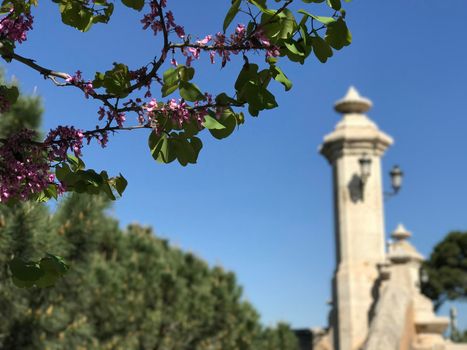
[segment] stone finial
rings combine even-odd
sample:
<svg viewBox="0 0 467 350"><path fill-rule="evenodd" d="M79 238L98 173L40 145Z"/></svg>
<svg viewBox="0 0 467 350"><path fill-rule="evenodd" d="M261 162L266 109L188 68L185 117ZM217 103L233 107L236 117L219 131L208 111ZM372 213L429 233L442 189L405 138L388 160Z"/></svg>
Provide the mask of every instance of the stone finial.
<svg viewBox="0 0 467 350"><path fill-rule="evenodd" d="M362 97L359 93L355 88L356 87L351 86L348 91L345 97L341 99L336 102L334 107L336 111L343 114L358 113L364 113L368 111L372 106L372 102L368 98Z"/></svg>
<svg viewBox="0 0 467 350"><path fill-rule="evenodd" d="M400 223L392 233L391 236L394 239L398 241L404 240L409 238L412 234L405 228L403 224Z"/></svg>

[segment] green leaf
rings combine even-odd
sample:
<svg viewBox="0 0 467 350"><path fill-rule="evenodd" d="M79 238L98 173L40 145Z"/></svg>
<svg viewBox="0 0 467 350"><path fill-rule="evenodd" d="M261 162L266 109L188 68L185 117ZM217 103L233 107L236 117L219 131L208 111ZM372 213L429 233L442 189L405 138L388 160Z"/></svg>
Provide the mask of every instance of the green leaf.
<svg viewBox="0 0 467 350"><path fill-rule="evenodd" d="M27 262L20 258L16 257L9 264L12 275L13 284L21 288L29 288L35 285L40 288L49 287L55 284L55 282L67 272L69 268L68 266L61 257L47 253L47 255L38 262L31 261Z"/></svg>
<svg viewBox="0 0 467 350"><path fill-rule="evenodd" d="M352 40L352 36L346 25L345 21L340 17L336 22L330 23L327 27L325 38L326 42L332 47L337 50L339 50L345 46L348 46Z"/></svg>
<svg viewBox="0 0 467 350"><path fill-rule="evenodd" d="M74 156L76 155L71 154L67 154L67 161L70 166L72 171L76 171L85 169L85 164L81 159L81 158Z"/></svg>
<svg viewBox="0 0 467 350"><path fill-rule="evenodd" d="M180 81L179 85L180 93L181 97L188 101L192 101L191 102L203 100L205 99L205 97L196 85L192 83L184 81Z"/></svg>
<svg viewBox="0 0 467 350"><path fill-rule="evenodd" d="M266 35L270 40L272 44L276 44L278 40L283 39L287 39L291 38L298 28L298 25L295 20L293 13L290 10L286 9L277 15L273 11L272 13L266 12L263 13L261 19L261 24Z"/></svg>
<svg viewBox="0 0 467 350"><path fill-rule="evenodd" d="M339 0L327 0L327 4L333 9L337 11L341 9L341 1Z"/></svg>
<svg viewBox="0 0 467 350"><path fill-rule="evenodd" d="M284 86L286 91L289 91L292 87L292 83L283 72L280 68L274 65L273 64L270 68L271 75L275 80L279 82Z"/></svg>
<svg viewBox="0 0 467 350"><path fill-rule="evenodd" d="M160 136L154 131L152 131L149 137L148 144L153 158L159 162L168 163L172 162L176 158L174 153L170 146L167 135L163 132Z"/></svg>
<svg viewBox="0 0 467 350"><path fill-rule="evenodd" d="M163 85L161 89L162 97L166 97L168 96L178 89L178 84L170 86L168 85Z"/></svg>
<svg viewBox="0 0 467 350"><path fill-rule="evenodd" d="M177 85L179 81L178 69L172 68L172 67L168 69L163 73L163 79L164 85Z"/></svg>
<svg viewBox="0 0 467 350"><path fill-rule="evenodd" d="M172 151L181 165L184 166L188 165L188 163L196 163L197 155L189 141L183 137L171 137L168 141L171 146Z"/></svg>
<svg viewBox="0 0 467 350"><path fill-rule="evenodd" d="M66 181L69 177L71 173L71 170L67 163L62 165L63 166L58 166L56 167L55 174L58 180L59 180L62 182L66 182Z"/></svg>
<svg viewBox="0 0 467 350"><path fill-rule="evenodd" d="M47 199L52 199L50 198L58 199L58 190L56 185L55 184L51 184L46 188L44 190L44 195L45 195Z"/></svg>
<svg viewBox="0 0 467 350"><path fill-rule="evenodd" d="M79 30L84 32L89 30L92 25L93 21L93 11L80 2L76 1L67 1L60 3L60 9L62 22Z"/></svg>
<svg viewBox="0 0 467 350"><path fill-rule="evenodd" d="M240 72L238 77L235 83L235 88L237 92L241 91L245 85L246 84L250 81L258 82L258 74L257 72L259 67L255 64L245 64Z"/></svg>
<svg viewBox="0 0 467 350"><path fill-rule="evenodd" d="M100 72L96 72L95 75L95 77L93 81L93 87L96 88L100 88L104 86L103 83L104 85L105 74Z"/></svg>
<svg viewBox="0 0 467 350"><path fill-rule="evenodd" d="M19 288L30 288L34 286L34 281L30 281L18 279L17 277L13 276L12 275L12 280L15 286Z"/></svg>
<svg viewBox="0 0 467 350"><path fill-rule="evenodd" d="M205 120L202 125L206 128L210 130L218 130L225 129L225 126L220 123L214 118L209 115L204 116Z"/></svg>
<svg viewBox="0 0 467 350"><path fill-rule="evenodd" d="M323 24L327 25L336 21L333 17L317 16L314 15L304 10L299 10L298 12L303 14L309 17L314 19Z"/></svg>
<svg viewBox="0 0 467 350"><path fill-rule="evenodd" d="M15 45L15 44L13 41L9 40L2 40L1 43L0 51L0 55L8 62L11 62L12 58L11 57L14 51Z"/></svg>
<svg viewBox="0 0 467 350"><path fill-rule="evenodd" d="M190 139L190 143L195 153L195 158L196 162L203 145L202 140L197 137L191 137Z"/></svg>
<svg viewBox="0 0 467 350"><path fill-rule="evenodd" d="M193 79L195 72L194 68L190 67L183 66L179 66L177 69L180 80L185 81L189 81Z"/></svg>
<svg viewBox="0 0 467 350"><path fill-rule="evenodd" d="M247 1L254 5L263 12L267 10L266 1L267 0L249 0Z"/></svg>
<svg viewBox="0 0 467 350"><path fill-rule="evenodd" d="M238 101L233 98L229 96L225 93L220 93L220 94L216 96L215 100L218 105L223 105L227 106L231 104L238 104Z"/></svg>
<svg viewBox="0 0 467 350"><path fill-rule="evenodd" d="M299 50L298 46L296 45L297 43L291 40L292 41L288 41L284 42L284 44L287 50L291 53L298 56L304 56L305 54Z"/></svg>
<svg viewBox="0 0 467 350"><path fill-rule="evenodd" d="M58 279L62 277L69 269L69 266L64 262L63 258L50 254L46 254L48 255L40 260L39 265L43 272L43 274L36 282L37 287L42 288L50 287L54 285Z"/></svg>
<svg viewBox="0 0 467 350"><path fill-rule="evenodd" d="M332 57L333 53L331 48L327 42L319 36L311 36L310 38L313 49L313 53L314 52L316 57L323 63L325 63L329 57Z"/></svg>
<svg viewBox="0 0 467 350"><path fill-rule="evenodd" d="M121 197L126 188L128 184L128 181L124 178L122 174L119 174L119 176L115 178L115 188Z"/></svg>
<svg viewBox="0 0 467 350"><path fill-rule="evenodd" d="M236 126L237 126L237 120L235 117L235 115L231 109L227 109L222 112L222 113L218 121L225 127L222 129L213 129L209 130L213 137L217 139L222 139L228 137L234 131ZM213 112L211 112L211 117L214 117Z"/></svg>
<svg viewBox="0 0 467 350"><path fill-rule="evenodd" d="M13 276L17 279L21 281L31 281L33 282L39 279L44 273L40 268L39 264L35 262L27 262L20 258L16 257L10 261L9 266Z"/></svg>
<svg viewBox="0 0 467 350"><path fill-rule="evenodd" d="M128 96L130 85L130 76L128 68L125 64L118 63L114 63L114 67L112 70L106 71L102 83L105 88L107 93L112 94L118 97L123 98Z"/></svg>
<svg viewBox="0 0 467 350"><path fill-rule="evenodd" d="M233 20L237 14L240 8L241 0L234 0L224 20L223 27L223 29L224 33Z"/></svg>
<svg viewBox="0 0 467 350"><path fill-rule="evenodd" d="M144 0L122 0L122 3L128 7L132 8L138 11L141 11L144 6Z"/></svg>

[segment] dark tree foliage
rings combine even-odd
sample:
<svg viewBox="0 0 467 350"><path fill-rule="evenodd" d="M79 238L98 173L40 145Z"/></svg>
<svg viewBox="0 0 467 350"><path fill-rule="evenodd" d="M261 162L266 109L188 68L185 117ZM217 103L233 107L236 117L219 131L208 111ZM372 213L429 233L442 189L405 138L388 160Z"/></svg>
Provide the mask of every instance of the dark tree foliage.
<svg viewBox="0 0 467 350"><path fill-rule="evenodd" d="M73 195L66 199L52 216L44 206L22 204L23 208L32 210L26 215L20 211L3 216L3 224L0 230L1 259L8 261L10 252L19 251L34 258L43 251L42 242L47 241L51 248L58 249L71 265L70 271L50 289L18 289L12 285L10 273L4 268L1 275L0 348L23 349L141 349L190 350L218 349L227 350L297 350L297 342L289 327L283 324L274 329L261 327L257 313L249 303L242 299L242 291L236 281L234 274L219 267L211 267L194 255L172 247L167 241L156 237L150 228L132 224L124 231L119 229L117 221L107 214L108 202L99 196ZM14 235L20 231L24 240Z"/></svg>
<svg viewBox="0 0 467 350"><path fill-rule="evenodd" d="M450 233L440 242L435 247L428 260L424 263L423 268L427 275L428 279L422 283L422 292L431 299L432 299L437 310L446 300L466 300L467 296L467 232L454 231Z"/></svg>
<svg viewBox="0 0 467 350"><path fill-rule="evenodd" d="M457 331L457 330L451 334L451 337L450 337L453 342L460 343L467 343L467 330L461 331Z"/></svg>

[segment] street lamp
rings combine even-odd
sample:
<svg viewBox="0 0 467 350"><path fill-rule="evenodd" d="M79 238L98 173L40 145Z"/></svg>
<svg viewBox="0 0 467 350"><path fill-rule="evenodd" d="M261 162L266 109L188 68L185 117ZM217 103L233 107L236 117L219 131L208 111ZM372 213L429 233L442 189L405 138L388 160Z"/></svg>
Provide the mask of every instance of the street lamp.
<svg viewBox="0 0 467 350"><path fill-rule="evenodd" d="M391 180L392 192L388 192L384 193L388 196L391 196L396 195L399 191L401 187L404 174L398 165L394 165L390 172L389 172Z"/></svg>
<svg viewBox="0 0 467 350"><path fill-rule="evenodd" d="M361 187L363 191L363 189L367 181L367 180L371 174L371 167L372 161L370 157L365 153L358 159L360 166L360 177Z"/></svg>
<svg viewBox="0 0 467 350"><path fill-rule="evenodd" d="M391 182L394 193L396 193L400 190L402 183L403 175L404 175L402 171L398 165L395 165L390 172Z"/></svg>

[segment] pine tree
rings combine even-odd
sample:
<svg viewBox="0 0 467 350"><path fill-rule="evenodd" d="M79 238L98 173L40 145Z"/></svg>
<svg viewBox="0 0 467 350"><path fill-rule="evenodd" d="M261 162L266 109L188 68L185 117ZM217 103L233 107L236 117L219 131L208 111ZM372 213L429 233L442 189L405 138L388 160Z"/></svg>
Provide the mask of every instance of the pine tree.
<svg viewBox="0 0 467 350"><path fill-rule="evenodd" d="M25 260L36 260L41 258L45 252L55 250L59 245L58 240L54 239L50 224L49 211L43 204L32 203L19 203L8 206L0 204L0 275L1 282L0 289L0 347L10 349L26 349L28 340L35 329L34 313L38 302L36 298L37 291L22 290L13 285L9 265L13 257L19 257ZM41 123L42 105L38 97L21 96L18 103L8 112L0 115L0 137L6 137L24 128L38 129ZM0 71L0 80L4 80Z"/></svg>

